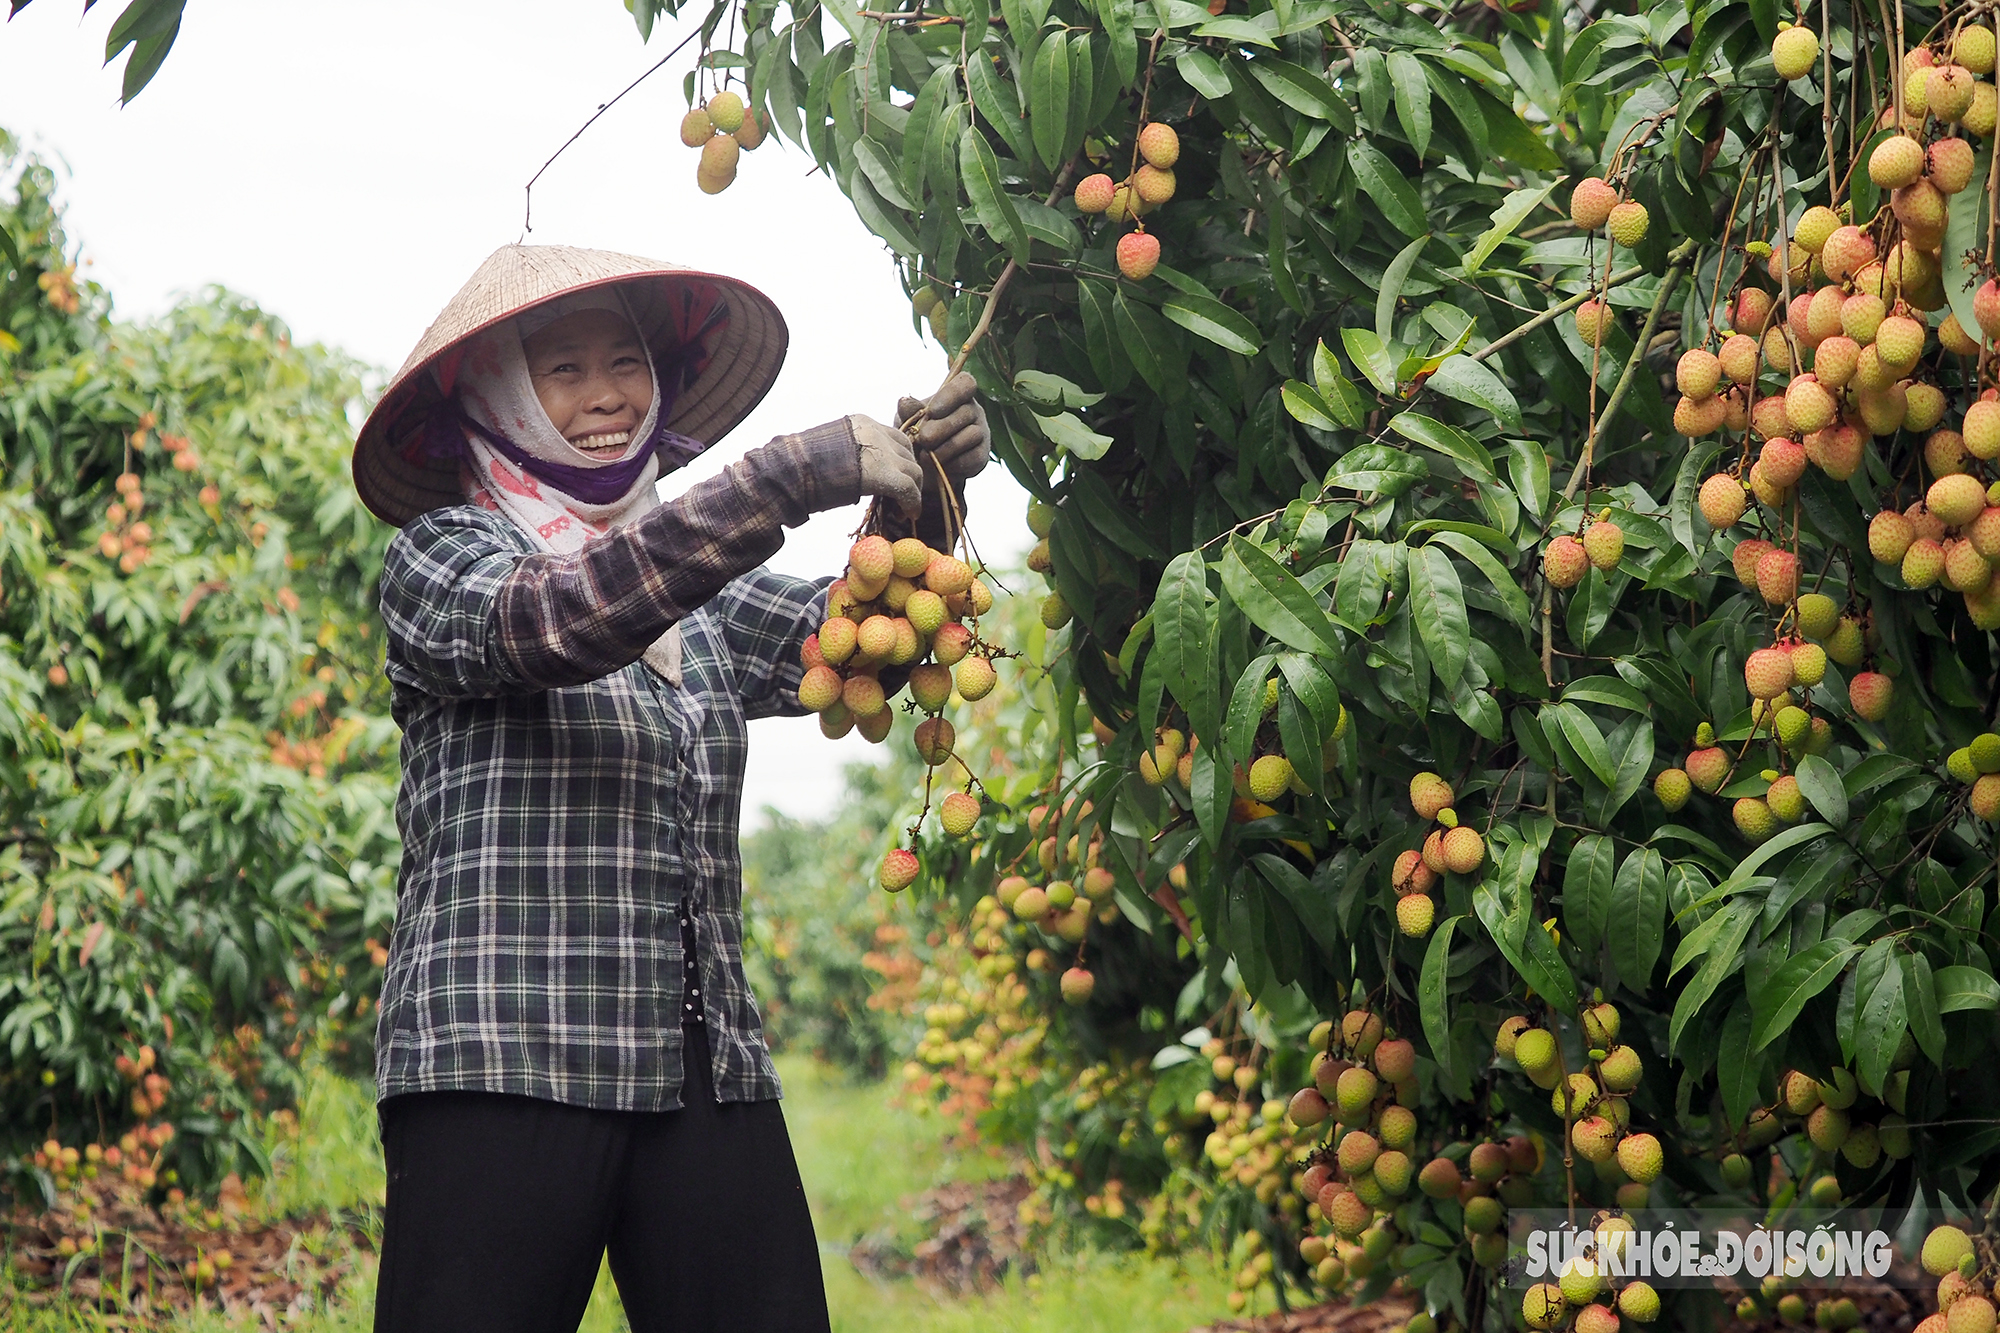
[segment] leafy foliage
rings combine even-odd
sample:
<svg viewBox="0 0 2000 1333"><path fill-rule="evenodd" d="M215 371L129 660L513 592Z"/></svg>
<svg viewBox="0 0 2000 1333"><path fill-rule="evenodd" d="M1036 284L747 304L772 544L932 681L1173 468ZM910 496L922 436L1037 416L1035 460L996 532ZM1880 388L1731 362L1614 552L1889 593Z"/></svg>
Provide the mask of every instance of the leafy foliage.
<svg viewBox="0 0 2000 1333"><path fill-rule="evenodd" d="M1793 700L1825 727L1787 748L1745 691L1745 659L1795 630L1795 592L1769 601L1734 563L1747 530L1713 530L1694 502L1705 473L1746 474L1756 446L1740 420L1682 437L1664 390L1674 349L1714 346L1743 287L1786 299L1826 276L1763 261L1810 205L1840 205L1886 249L1905 225L1867 169L1882 108L1905 84L1904 39L1942 51L1962 19L1954 9L1822 6L1820 58L1798 82L1775 77L1776 8L1758 3L1636 4L1627 12L1371 5L1360 0L1262 0L1214 9L1170 0L949 0L935 11L713 4L702 77L732 80L841 187L892 252L921 316L940 300L947 348L980 334L970 362L995 408L999 453L1048 519L1052 689L1103 727L1102 759L1079 762L1080 710L1059 706L1013 757L1047 781L1059 839L1100 837L1123 916L1167 934L1166 872L1181 864L1204 977L1271 1009L1372 1007L1419 1044L1426 1113L1438 1146L1525 1131L1567 1145L1568 1126L1490 1044L1499 1018L1525 1012L1559 1032L1567 1069L1590 1063L1579 1017L1598 991L1616 1000L1646 1072L1629 1111L1666 1140L1665 1198L1726 1194L1717 1160L1771 1145L1781 1074L1855 1072L1868 1119L1907 1118L1910 1153L1836 1155L1784 1138L1785 1173L1837 1175L1837 1196L1901 1204L1922 1188L1965 1204L2000 1187L2000 1129L1994 1127L1993 835L1939 769L1993 717L1995 656L1980 609L1924 595L1868 555L1868 516L1922 497L1923 435L1887 423L1849 478L1823 466L1760 497L1748 520L1854 621L1861 644ZM1090 172L1126 180L1147 122L1178 131L1173 196L1142 219L1163 261L1135 282L1114 251L1131 218L1078 211L1070 191ZM1412 777L1445 774L1455 818L1483 854L1437 884L1437 925L1399 930L1391 865L1444 829L1411 809ZM1991 227L1989 201L1975 191L1953 199L1944 277L1902 293L1935 327L1949 306L1963 338ZM1705 729L1727 753L1721 797L1668 811L1647 787ZM1436 1308L1470 1320L1486 1309L1463 1251L1430 1244L1405 1267ZM1560 204L1591 173L1649 219L1578 226ZM1547 577L1536 554L1614 522L1624 550ZM976 892L1009 861L929 844L932 879ZM1979 389L1978 364L1941 353L1916 373L1963 412ZM1166 727L1190 736L1189 780L1151 786L1138 771ZM1272 754L1288 760L1290 788L1253 802L1247 770ZM1863 667L1897 682L1886 714L1847 697ZM1782 832L1764 799L1781 775L1809 802ZM1401 1233L1457 1229L1448 1209L1411 1204ZM674 3L634 0L641 31ZM1603 302L1601 337L1570 314ZM1559 1201L1568 1174L1534 1186Z"/></svg>
<svg viewBox="0 0 2000 1333"><path fill-rule="evenodd" d="M143 327L114 323L107 294L77 277L42 164L8 156L14 196L0 208L6 254L0 325L0 843L0 1152L26 1172L31 1144L117 1138L133 1124L176 1130L155 1166L158 1186L201 1186L263 1162L254 1116L294 1100L301 1053L323 1041L338 1061L364 1058L395 887L394 758L371 591L388 534L359 507L345 472L357 367L321 349L294 347L282 325L241 298L214 290Z"/></svg>

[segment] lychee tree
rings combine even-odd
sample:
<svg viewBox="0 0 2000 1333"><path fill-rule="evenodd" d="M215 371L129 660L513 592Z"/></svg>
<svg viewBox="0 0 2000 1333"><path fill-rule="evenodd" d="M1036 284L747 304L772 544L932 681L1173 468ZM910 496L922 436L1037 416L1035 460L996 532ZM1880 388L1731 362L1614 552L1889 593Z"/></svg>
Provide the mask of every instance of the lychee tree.
<svg viewBox="0 0 2000 1333"><path fill-rule="evenodd" d="M1419 1093L1435 1148L1535 1134L1551 1147L1525 1200L1752 1195L1982 1206L2000 1185L1991 922L2000 800L1996 586L2000 402L1987 402L2000 303L1994 276L1994 39L1983 7L1638 3L1626 11L1301 2L953 0L909 9L717 4L705 14L702 89L727 88L845 189L945 347L969 358L994 407L998 453L1033 496L1046 623L1064 635L1054 677L1103 729L1099 759L1080 764L1074 712L1044 742L1058 842L1099 832L1134 919L1186 917L1207 971L1261 1003L1373 1014L1420 1048ZM1465 1248L1398 1248L1435 1309L1470 1322L1481 1309ZM1609 1163L1642 1133L1664 1158L1650 1184ZM1453 1221L1370 1204L1407 1238ZM1596 1045L1586 1015L1602 1002L1623 1018L1618 1043ZM1820 1104L1800 1112L1779 1095L1788 1073L1810 1081ZM1532 1070L1512 1055L1520 1028L1544 1033ZM633 0L642 31L676 6ZM1314 1060L1354 1063L1330 1037Z"/></svg>
<svg viewBox="0 0 2000 1333"><path fill-rule="evenodd" d="M395 885L394 747L371 591L387 536L356 502L344 466L358 369L330 352L292 345L283 325L242 298L213 290L142 326L115 322L108 293L87 279L52 201L53 173L0 140L0 724L0 1183L25 1203L53 1197L91 1176L121 1175L154 1198L264 1166L261 1115L292 1104L308 1054L365 1067Z"/></svg>

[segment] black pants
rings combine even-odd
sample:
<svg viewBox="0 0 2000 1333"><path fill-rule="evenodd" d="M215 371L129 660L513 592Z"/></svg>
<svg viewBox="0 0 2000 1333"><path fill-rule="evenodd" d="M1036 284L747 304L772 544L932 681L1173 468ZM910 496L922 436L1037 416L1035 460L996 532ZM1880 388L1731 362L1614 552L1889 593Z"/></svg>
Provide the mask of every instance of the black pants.
<svg viewBox="0 0 2000 1333"><path fill-rule="evenodd" d="M715 1103L705 1031L689 1025L682 1110L659 1113L603 1112L524 1097L472 1092L417 1093L388 1099L380 1110L389 1181L374 1325L376 1333L573 1333L581 1320L606 1251L633 1333L812 1332L829 1328L817 1243L779 1103Z"/></svg>

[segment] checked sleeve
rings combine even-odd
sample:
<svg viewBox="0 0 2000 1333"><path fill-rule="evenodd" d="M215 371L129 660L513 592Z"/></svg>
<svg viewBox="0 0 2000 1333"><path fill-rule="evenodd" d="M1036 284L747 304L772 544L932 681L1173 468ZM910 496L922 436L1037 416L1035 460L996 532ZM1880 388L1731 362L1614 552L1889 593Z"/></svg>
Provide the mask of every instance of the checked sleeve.
<svg viewBox="0 0 2000 1333"><path fill-rule="evenodd" d="M779 437L686 494L569 555L520 554L469 540L437 540L439 529L456 520L420 518L393 544L383 575L383 610L391 632L392 674L429 693L461 697L556 689L595 681L634 662L670 626L707 602L732 580L758 566L782 545L782 528L800 525L817 510L853 503L860 497L859 449L845 419L798 434Z"/></svg>

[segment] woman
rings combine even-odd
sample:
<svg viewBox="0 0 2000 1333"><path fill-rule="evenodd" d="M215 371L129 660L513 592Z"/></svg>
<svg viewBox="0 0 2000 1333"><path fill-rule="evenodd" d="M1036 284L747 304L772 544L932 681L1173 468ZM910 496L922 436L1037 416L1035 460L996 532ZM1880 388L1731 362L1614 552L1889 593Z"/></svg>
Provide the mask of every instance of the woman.
<svg viewBox="0 0 2000 1333"><path fill-rule="evenodd" d="M657 500L655 478L695 456L749 413L776 376L787 334L775 307L745 283L622 255L554 247L506 247L492 255L431 327L362 429L353 462L358 491L373 513L399 527L380 580L395 717L403 729L399 908L380 1007L376 1078L389 1183L375 1321L377 1330L572 1330L578 1323L606 1252L634 1330L809 1330L828 1326L815 1239L777 1100L780 1090L742 970L738 825L748 718L798 712L799 647L824 616L825 585L758 568L811 513L877 495L927 532L939 475L962 482L988 461L986 419L963 375L931 400L918 438L859 415L776 439L670 504Z"/></svg>

